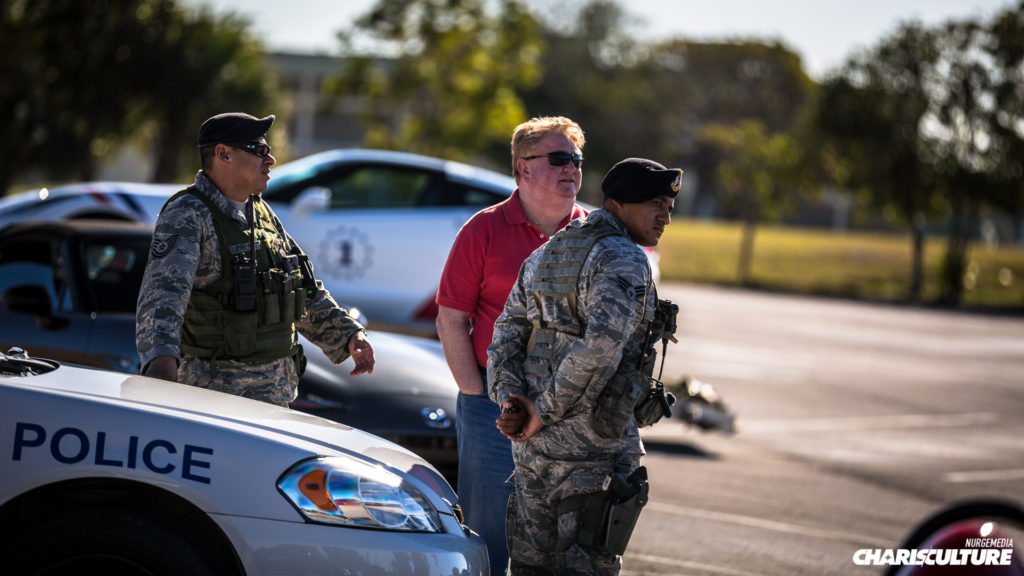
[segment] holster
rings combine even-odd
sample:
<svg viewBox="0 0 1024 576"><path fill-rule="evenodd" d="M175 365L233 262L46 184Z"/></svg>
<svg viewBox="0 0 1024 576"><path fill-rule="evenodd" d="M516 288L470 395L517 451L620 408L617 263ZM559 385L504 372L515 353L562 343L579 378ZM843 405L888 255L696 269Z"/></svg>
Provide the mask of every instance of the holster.
<svg viewBox="0 0 1024 576"><path fill-rule="evenodd" d="M586 548L616 555L622 555L625 551L641 512L648 500L649 487L646 467L639 467L628 477L618 473L611 477L608 487L605 491L571 497L560 502L557 508L558 515L577 511L581 511L577 524L577 536L575 541L565 538L559 538L556 549L560 552L565 551L574 543Z"/></svg>

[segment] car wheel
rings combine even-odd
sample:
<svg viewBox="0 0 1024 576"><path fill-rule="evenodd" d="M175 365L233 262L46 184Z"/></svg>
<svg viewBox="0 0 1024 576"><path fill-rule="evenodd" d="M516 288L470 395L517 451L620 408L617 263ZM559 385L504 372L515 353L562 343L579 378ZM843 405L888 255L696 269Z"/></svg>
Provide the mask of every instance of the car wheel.
<svg viewBox="0 0 1024 576"><path fill-rule="evenodd" d="M21 542L15 553L18 569L12 573L52 576L68 574L103 574L107 576L168 576L184 574L206 576L216 574L195 546L172 528L136 511L113 507L90 507L76 509L57 518L48 518L33 530L21 534Z"/></svg>

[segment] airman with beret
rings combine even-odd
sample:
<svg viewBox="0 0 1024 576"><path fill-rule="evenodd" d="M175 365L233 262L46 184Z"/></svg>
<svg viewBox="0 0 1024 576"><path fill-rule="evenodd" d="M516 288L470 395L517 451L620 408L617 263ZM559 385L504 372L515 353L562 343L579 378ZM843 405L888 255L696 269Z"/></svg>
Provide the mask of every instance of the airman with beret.
<svg viewBox="0 0 1024 576"><path fill-rule="evenodd" d="M619 573L622 551L633 528L622 523L615 530L617 546L602 544L601 530L613 533L604 507L614 478L639 479L645 475L639 459L644 454L634 410L651 379L642 369L647 339L657 301L649 261L640 246L656 246L671 218L674 200L680 190L682 172L645 159L630 158L618 163L606 174L602 186L605 197L602 208L570 223L526 259L496 325L488 352L487 377L489 396L503 408L496 427L513 442L514 489L508 508L509 574L591 574L611 576Z"/></svg>

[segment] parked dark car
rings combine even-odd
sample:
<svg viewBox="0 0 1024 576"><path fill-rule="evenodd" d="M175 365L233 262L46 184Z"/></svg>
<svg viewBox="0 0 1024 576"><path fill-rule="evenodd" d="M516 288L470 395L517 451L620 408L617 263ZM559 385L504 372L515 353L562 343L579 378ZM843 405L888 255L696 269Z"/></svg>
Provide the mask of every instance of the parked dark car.
<svg viewBox="0 0 1024 576"><path fill-rule="evenodd" d="M90 220L15 223L0 230L0 350L18 345L33 356L136 374L140 369L135 342L135 308L151 242L152 224ZM435 340L381 332L371 332L377 361L374 373L351 377L349 362L335 367L314 344L303 342L309 364L299 386L299 394L292 407L376 434L420 454L454 483L457 458L454 421L457 387L445 363L440 344Z"/></svg>

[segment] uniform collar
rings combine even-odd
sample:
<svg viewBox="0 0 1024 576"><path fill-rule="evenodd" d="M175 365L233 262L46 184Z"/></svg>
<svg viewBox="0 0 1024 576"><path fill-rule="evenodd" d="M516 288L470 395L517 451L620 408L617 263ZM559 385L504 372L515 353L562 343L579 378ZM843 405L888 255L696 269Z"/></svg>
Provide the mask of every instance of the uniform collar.
<svg viewBox="0 0 1024 576"><path fill-rule="evenodd" d="M205 174L201 169L197 174L195 180L195 189L220 209L223 213L240 222L246 225L247 219L245 216L219 189Z"/></svg>
<svg viewBox="0 0 1024 576"><path fill-rule="evenodd" d="M589 213L586 222L589 224L601 224L610 226L628 238L630 238L628 230L623 222L616 216L610 212L603 209L598 209Z"/></svg>

